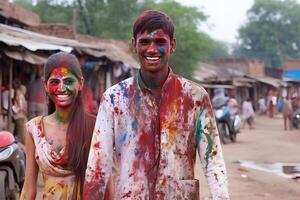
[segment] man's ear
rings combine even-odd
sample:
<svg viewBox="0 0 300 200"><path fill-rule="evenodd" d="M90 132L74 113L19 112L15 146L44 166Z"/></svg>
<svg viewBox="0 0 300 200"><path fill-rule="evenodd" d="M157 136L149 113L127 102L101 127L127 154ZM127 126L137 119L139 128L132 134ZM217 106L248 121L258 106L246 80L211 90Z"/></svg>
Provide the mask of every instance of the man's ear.
<svg viewBox="0 0 300 200"><path fill-rule="evenodd" d="M132 47L135 53L137 53L136 48L136 42L135 38L132 38L132 42L131 40L132 44Z"/></svg>
<svg viewBox="0 0 300 200"><path fill-rule="evenodd" d="M175 52L176 48L176 38L172 38L171 43L171 47L170 52L173 53Z"/></svg>

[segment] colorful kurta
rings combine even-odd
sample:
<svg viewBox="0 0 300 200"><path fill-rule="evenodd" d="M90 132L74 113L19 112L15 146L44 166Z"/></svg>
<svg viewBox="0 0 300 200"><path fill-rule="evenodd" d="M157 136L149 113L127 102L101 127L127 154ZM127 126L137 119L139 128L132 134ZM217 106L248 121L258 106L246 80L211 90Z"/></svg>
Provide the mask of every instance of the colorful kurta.
<svg viewBox="0 0 300 200"><path fill-rule="evenodd" d="M42 194L43 199L48 200L70 200L79 199L78 190L79 192L79 184L76 183L74 173L65 167L66 161L64 147L60 152L56 152L52 146L47 141L43 132L42 117L37 117L29 121L26 125L28 133L32 136L36 148L35 155L36 161L38 165L43 178L43 182L44 184Z"/></svg>
<svg viewBox="0 0 300 200"><path fill-rule="evenodd" d="M152 92L144 83L140 74L135 77L123 81L107 90L104 94L100 106L93 135L87 168L84 189L84 199L102 199L109 177L113 177L115 186L114 199L169 200L199 200L199 181L194 178L194 167L197 150L214 200L221 199L229 199L225 166L213 112L207 92L199 85L176 75L171 70L163 86L160 100L156 101ZM117 170L112 176L113 154Z"/></svg>

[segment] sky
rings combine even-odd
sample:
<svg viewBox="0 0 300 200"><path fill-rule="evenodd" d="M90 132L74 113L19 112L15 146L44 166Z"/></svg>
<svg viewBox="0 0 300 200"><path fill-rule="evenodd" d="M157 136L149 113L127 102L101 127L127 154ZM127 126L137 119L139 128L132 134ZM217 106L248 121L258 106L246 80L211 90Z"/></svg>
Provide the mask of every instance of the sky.
<svg viewBox="0 0 300 200"><path fill-rule="evenodd" d="M246 22L246 14L247 10L251 8L254 2L253 0L176 0L183 5L190 6L196 6L201 11L208 15L207 24L200 28L210 35L214 39L230 43L235 43L238 35L238 30L240 26Z"/></svg>

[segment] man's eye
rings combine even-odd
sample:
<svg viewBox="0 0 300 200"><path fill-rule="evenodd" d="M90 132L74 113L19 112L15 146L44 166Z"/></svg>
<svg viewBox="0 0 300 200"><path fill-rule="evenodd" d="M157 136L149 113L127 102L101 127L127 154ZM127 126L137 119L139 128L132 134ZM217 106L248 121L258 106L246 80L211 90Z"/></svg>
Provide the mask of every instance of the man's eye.
<svg viewBox="0 0 300 200"><path fill-rule="evenodd" d="M140 39L139 42L139 44L144 45L148 45L150 42L150 40L146 39Z"/></svg>
<svg viewBox="0 0 300 200"><path fill-rule="evenodd" d="M164 39L159 39L155 41L157 45L158 44L159 45L163 45L167 43L168 42Z"/></svg>

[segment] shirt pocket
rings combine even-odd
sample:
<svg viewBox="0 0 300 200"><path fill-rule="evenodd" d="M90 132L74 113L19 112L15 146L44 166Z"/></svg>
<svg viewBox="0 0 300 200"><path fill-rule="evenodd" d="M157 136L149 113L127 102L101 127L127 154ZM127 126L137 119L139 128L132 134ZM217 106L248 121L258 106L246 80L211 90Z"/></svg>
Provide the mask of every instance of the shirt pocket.
<svg viewBox="0 0 300 200"><path fill-rule="evenodd" d="M200 195L199 192L199 180L195 179L191 179L189 180L176 180L175 188L170 188L171 199L178 200L199 200Z"/></svg>

